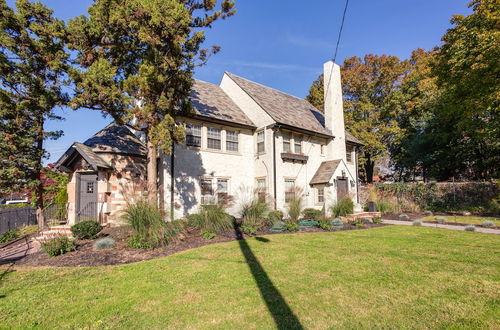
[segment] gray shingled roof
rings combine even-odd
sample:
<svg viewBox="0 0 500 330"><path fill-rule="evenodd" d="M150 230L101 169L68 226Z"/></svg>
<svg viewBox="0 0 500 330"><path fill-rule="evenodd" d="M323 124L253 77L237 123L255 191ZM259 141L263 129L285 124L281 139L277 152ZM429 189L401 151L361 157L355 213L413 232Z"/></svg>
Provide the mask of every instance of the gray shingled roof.
<svg viewBox="0 0 500 330"><path fill-rule="evenodd" d="M329 161L323 161L313 177L310 182L310 185L319 184L325 184L329 182L334 173L341 161L342 160L333 160Z"/></svg>
<svg viewBox="0 0 500 330"><path fill-rule="evenodd" d="M112 123L108 125L89 139L84 142L85 145L90 147L95 153L114 153L134 155L142 156L146 156L147 150L143 142L133 134L131 130L125 126L119 125L113 121Z"/></svg>
<svg viewBox="0 0 500 330"><path fill-rule="evenodd" d="M248 118L245 114L233 101L219 86L195 79L194 82L191 94L191 100L196 116L209 118L251 127L255 127L254 123Z"/></svg>
<svg viewBox="0 0 500 330"><path fill-rule="evenodd" d="M112 167L100 157L89 147L79 142L75 142L60 158L56 163L55 167L60 170L65 171L67 170L64 168L69 168L73 162L77 159L77 155L80 155L94 170L103 169L111 169Z"/></svg>
<svg viewBox="0 0 500 330"><path fill-rule="evenodd" d="M349 132L350 131L345 130L345 137L347 142L350 142L354 144L363 145L361 141L360 141ZM315 109L311 111L315 117L320 123L323 127L325 125L325 121L324 116L319 110Z"/></svg>
<svg viewBox="0 0 500 330"><path fill-rule="evenodd" d="M316 118L312 111L317 111L310 103L305 100L257 83L253 82L230 73L225 73L270 115L277 123L294 127L312 132L316 132L325 135L331 136L331 132L322 125Z"/></svg>

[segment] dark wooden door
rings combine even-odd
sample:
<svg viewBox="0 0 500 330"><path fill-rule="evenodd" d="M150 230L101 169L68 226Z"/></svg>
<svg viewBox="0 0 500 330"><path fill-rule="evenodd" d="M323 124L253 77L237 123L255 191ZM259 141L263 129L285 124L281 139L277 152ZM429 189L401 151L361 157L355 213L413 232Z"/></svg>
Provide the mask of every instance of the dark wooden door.
<svg viewBox="0 0 500 330"><path fill-rule="evenodd" d="M348 195L348 179L346 178L337 178L336 183L337 181L337 200L339 200L344 197Z"/></svg>
<svg viewBox="0 0 500 330"><path fill-rule="evenodd" d="M98 202L97 193L97 173L80 173L78 176L78 202L77 215L78 221L91 220L98 220L97 213L97 200Z"/></svg>

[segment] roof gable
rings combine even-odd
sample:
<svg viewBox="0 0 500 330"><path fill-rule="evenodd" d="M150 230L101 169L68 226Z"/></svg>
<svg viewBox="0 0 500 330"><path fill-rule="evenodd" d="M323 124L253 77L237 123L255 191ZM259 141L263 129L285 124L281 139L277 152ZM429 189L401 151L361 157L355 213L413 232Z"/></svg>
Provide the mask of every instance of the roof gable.
<svg viewBox="0 0 500 330"><path fill-rule="evenodd" d="M201 117L255 128L254 124L246 115L220 87L200 80L194 80L190 97L195 113L195 117Z"/></svg>
<svg viewBox="0 0 500 330"><path fill-rule="evenodd" d="M325 135L331 136L331 132L322 125L316 118L312 111L317 111L310 103L305 100L277 90L251 81L227 72L225 73L257 103L265 111L278 123L308 131L312 133L319 133Z"/></svg>
<svg viewBox="0 0 500 330"><path fill-rule="evenodd" d="M112 167L97 154L88 146L81 143L76 142L66 151L56 163L55 166L58 170L67 171L78 157L80 156L90 165L92 169L96 171L100 169L111 169Z"/></svg>
<svg viewBox="0 0 500 330"><path fill-rule="evenodd" d="M143 142L133 134L131 130L125 126L113 122L104 128L83 143L85 145L91 148L91 150L97 153L115 153L142 156L146 156L147 150Z"/></svg>

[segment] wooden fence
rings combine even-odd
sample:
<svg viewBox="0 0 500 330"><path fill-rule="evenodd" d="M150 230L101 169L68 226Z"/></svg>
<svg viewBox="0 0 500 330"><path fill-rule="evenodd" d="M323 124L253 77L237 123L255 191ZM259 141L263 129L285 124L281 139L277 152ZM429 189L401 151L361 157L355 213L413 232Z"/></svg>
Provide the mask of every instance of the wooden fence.
<svg viewBox="0 0 500 330"><path fill-rule="evenodd" d="M0 235L10 230L15 228L19 228L23 226L32 225L37 225L36 212L35 208L29 207L23 207L21 208L0 209Z"/></svg>

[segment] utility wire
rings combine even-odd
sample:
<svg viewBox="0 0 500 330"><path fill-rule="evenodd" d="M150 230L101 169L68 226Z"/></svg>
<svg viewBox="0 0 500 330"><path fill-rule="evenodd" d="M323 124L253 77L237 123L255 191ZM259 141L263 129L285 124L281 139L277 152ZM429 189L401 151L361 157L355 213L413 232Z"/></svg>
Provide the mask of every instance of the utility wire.
<svg viewBox="0 0 500 330"><path fill-rule="evenodd" d="M335 62L337 55L339 45L344 24L347 10L349 2L349 0L346 0L346 2L343 14L340 28L338 38L336 45L335 54L333 60Z"/></svg>

